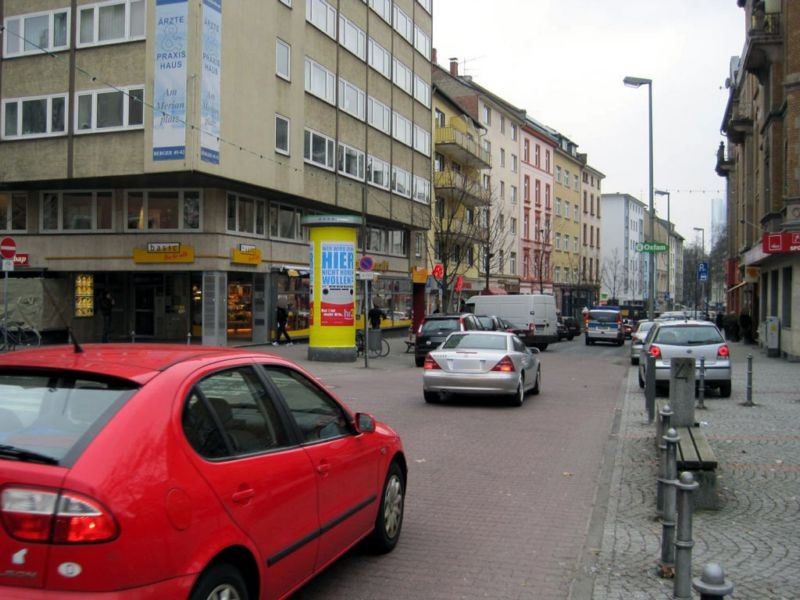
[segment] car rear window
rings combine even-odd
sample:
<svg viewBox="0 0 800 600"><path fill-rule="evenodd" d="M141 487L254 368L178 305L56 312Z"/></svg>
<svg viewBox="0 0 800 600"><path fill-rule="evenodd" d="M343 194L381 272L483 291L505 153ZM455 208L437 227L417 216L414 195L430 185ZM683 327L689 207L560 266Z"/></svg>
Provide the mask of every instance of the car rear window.
<svg viewBox="0 0 800 600"><path fill-rule="evenodd" d="M39 454L61 462L73 448L79 447L86 436L94 434L109 417L138 387L132 382L83 374L48 371L44 372L12 371L4 370L0 372L0 444L16 450ZM0 456L7 457L7 452Z"/></svg>
<svg viewBox="0 0 800 600"><path fill-rule="evenodd" d="M492 350L507 350L507 336L503 335L487 335L464 333L466 334L456 334L450 335L441 348L448 349L473 350L479 350L483 349Z"/></svg>
<svg viewBox="0 0 800 600"><path fill-rule="evenodd" d="M595 321L603 323L616 323L619 318L619 313L615 311L589 311L589 320Z"/></svg>
<svg viewBox="0 0 800 600"><path fill-rule="evenodd" d="M453 318L451 319L440 319L426 320L423 324L421 331L422 334L430 334L455 331L460 329L459 318Z"/></svg>
<svg viewBox="0 0 800 600"><path fill-rule="evenodd" d="M652 342L668 345L679 345L683 346L698 345L708 345L721 343L724 341L718 329L714 326L701 326L663 327L658 330Z"/></svg>

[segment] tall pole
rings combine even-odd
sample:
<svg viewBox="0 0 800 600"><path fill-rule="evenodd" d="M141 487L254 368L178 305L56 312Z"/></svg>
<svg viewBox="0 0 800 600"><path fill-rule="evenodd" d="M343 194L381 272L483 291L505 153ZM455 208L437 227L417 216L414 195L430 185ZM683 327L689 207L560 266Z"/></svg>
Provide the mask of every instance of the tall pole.
<svg viewBox="0 0 800 600"><path fill-rule="evenodd" d="M653 162L653 124L652 101L652 81L648 81L648 104L649 126L649 234L649 242L655 242L654 209ZM656 290L655 281L655 253L648 253L649 267L649 284L648 305L648 318L654 321L655 295Z"/></svg>
<svg viewBox="0 0 800 600"><path fill-rule="evenodd" d="M700 262L705 262L704 228L698 227L694 227L693 230L701 232L701 255ZM702 289L702 305L704 312L707 312L706 289L706 281L704 280L701 287ZM695 318L697 318L697 306L695 306ZM696 279L699 278L699 268L696 274ZM706 272L706 280L708 277L708 272Z"/></svg>

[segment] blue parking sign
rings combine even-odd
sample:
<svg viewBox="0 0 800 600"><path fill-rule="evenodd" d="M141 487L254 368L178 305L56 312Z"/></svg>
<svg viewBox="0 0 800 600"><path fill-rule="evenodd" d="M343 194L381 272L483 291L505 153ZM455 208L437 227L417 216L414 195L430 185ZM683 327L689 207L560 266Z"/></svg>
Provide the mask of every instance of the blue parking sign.
<svg viewBox="0 0 800 600"><path fill-rule="evenodd" d="M708 281L708 273L709 269L708 266L708 262L700 262L697 266L697 277L699 281L703 282Z"/></svg>

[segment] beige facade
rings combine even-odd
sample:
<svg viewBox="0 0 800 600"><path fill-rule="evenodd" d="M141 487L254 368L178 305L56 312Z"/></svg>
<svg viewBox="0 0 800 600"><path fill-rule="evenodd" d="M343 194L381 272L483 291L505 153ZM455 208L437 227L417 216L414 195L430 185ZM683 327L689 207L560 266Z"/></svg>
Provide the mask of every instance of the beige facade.
<svg viewBox="0 0 800 600"><path fill-rule="evenodd" d="M234 328L221 324L227 334L265 340L276 301L293 304L296 330L302 330L307 318L308 244L298 218L317 213L363 215L366 219L359 250L372 255L384 276L383 298L393 312L410 314L412 301L411 268L425 263L412 249L413 232L429 228L431 194L431 15L418 0L367 3L360 0L273 2L242 0L221 3L219 49L204 47L203 36L207 21L202 2L180 3L179 28L185 35L173 60L159 62L159 18L175 18L153 0L79 1L73 12L70 0L7 0L0 5L6 30L0 74L2 104L0 210L0 232L13 236L26 261L13 275L63 278L71 284L79 274L92 274L97 293L108 289L115 294L114 337L184 338L187 334L205 335L211 320L210 293L226 296L228 322L233 314L230 305L242 306ZM153 149L163 137L161 101L155 94L170 69L181 100L179 143L184 149L182 157L160 161ZM88 339L98 334L98 319L74 316L72 326ZM215 89L204 54L218 54L219 82ZM218 164L201 159L201 145L218 148ZM181 252L149 252L155 248L182 248Z"/></svg>

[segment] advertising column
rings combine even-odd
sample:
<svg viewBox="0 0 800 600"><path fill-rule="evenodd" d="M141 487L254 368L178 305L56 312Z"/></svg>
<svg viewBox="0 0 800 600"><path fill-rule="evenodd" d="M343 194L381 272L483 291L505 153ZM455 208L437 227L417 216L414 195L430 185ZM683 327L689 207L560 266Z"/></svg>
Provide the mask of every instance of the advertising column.
<svg viewBox="0 0 800 600"><path fill-rule="evenodd" d="M308 359L335 362L351 362L356 360L354 311L355 307L355 258L358 227L362 225L362 218L355 216L336 216L316 215L302 218L301 224L310 228L310 323Z"/></svg>

